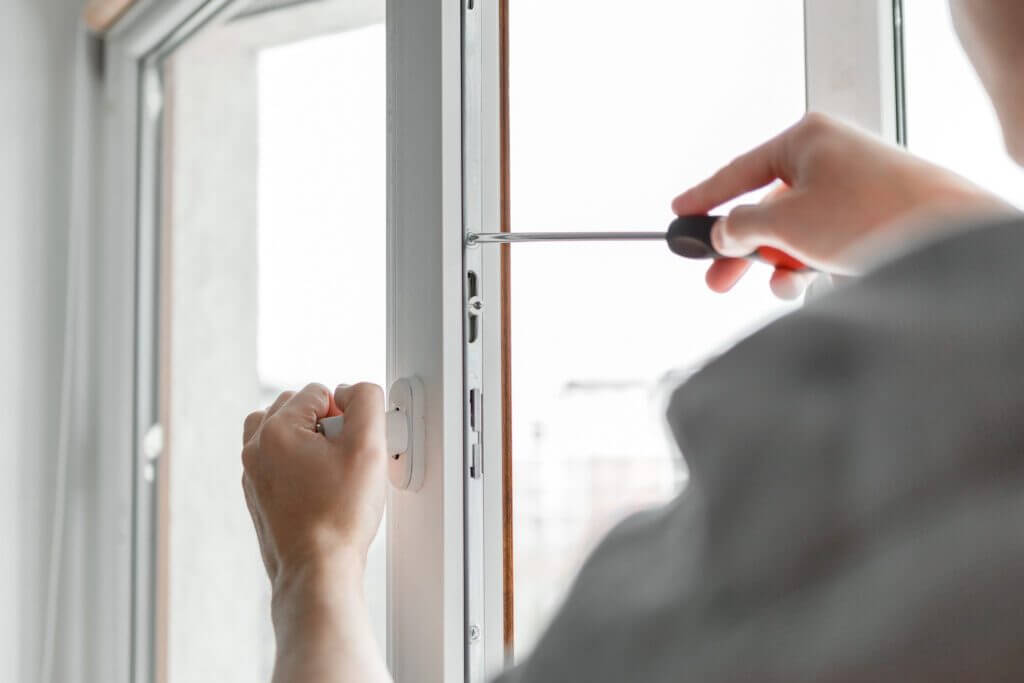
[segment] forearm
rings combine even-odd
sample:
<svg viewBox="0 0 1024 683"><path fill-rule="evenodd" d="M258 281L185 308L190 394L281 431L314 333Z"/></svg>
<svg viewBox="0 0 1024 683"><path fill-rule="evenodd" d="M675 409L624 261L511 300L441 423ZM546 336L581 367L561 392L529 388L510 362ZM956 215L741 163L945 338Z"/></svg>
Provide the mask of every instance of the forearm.
<svg viewBox="0 0 1024 683"><path fill-rule="evenodd" d="M390 683L391 679L373 634L363 596L361 564L342 558L305 567L286 577L274 588L273 615L277 646L277 653L273 683L342 683L352 681L371 683Z"/></svg>

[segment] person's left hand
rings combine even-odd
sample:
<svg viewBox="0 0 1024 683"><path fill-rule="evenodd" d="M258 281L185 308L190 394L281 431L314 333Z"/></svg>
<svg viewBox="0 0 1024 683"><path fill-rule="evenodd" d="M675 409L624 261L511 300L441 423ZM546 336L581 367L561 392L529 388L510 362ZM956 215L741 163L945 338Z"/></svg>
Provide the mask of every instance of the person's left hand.
<svg viewBox="0 0 1024 683"><path fill-rule="evenodd" d="M298 393L285 392L265 411L253 412L244 422L242 461L244 468L242 483L248 508L252 516L265 566L276 593L295 576L329 566L333 569L342 565L358 575L350 578L360 582L368 548L376 533L384 511L386 487L386 456L383 391L373 383L338 387L334 396L323 385L311 384ZM345 414L345 426L340 438L333 442L316 432L317 421L323 417Z"/></svg>

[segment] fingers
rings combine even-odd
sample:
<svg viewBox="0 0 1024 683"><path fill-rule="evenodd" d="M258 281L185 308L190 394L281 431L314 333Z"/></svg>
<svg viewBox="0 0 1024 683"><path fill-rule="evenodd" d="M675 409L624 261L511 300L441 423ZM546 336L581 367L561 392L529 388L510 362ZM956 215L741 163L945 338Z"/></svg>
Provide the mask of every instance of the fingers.
<svg viewBox="0 0 1024 683"><path fill-rule="evenodd" d="M746 274L752 264L748 259L720 259L713 262L706 273L706 282L709 288L718 293L727 293ZM818 275L812 272L799 272L784 268L775 268L769 282L773 294L780 299L787 300L793 300L801 296Z"/></svg>
<svg viewBox="0 0 1024 683"><path fill-rule="evenodd" d="M268 418L274 414L289 400L295 395L295 391L285 391L280 394L266 411Z"/></svg>
<svg viewBox="0 0 1024 683"><path fill-rule="evenodd" d="M709 288L718 293L724 293L729 291L743 276L750 269L751 261L744 259L720 259L714 261L708 268L705 279Z"/></svg>
<svg viewBox="0 0 1024 683"><path fill-rule="evenodd" d="M762 246L769 246L787 250L790 246L788 236L793 225L798 225L796 213L799 208L800 193L791 190L771 200L754 205L746 205L735 207L728 216L715 222L711 231L712 246L721 254L731 257L742 257L750 255Z"/></svg>
<svg viewBox="0 0 1024 683"><path fill-rule="evenodd" d="M264 411L255 411L246 417L243 424L243 445L247 444L253 437L267 415Z"/></svg>
<svg viewBox="0 0 1024 683"><path fill-rule="evenodd" d="M267 409L266 411L255 411L246 417L243 424L243 445L247 444L255 435L265 419L269 418L279 411L282 406L296 394L290 390L281 393Z"/></svg>
<svg viewBox="0 0 1024 683"><path fill-rule="evenodd" d="M329 415L332 403L330 391L324 386L313 382L286 400L275 415L309 430L314 430L318 419Z"/></svg>
<svg viewBox="0 0 1024 683"><path fill-rule="evenodd" d="M707 179L675 198L672 204L672 209L676 215L703 214L730 200L767 185L778 179L792 185L791 171L785 161L785 136L787 131L749 152L738 157Z"/></svg>
<svg viewBox="0 0 1024 683"><path fill-rule="evenodd" d="M342 385L337 388L334 395L335 401L345 418L345 427L342 433L341 443L346 447L359 449L367 447L384 449L385 430L384 425L384 414L385 410L383 392L379 386L368 383L362 383L351 386Z"/></svg>
<svg viewBox="0 0 1024 683"><path fill-rule="evenodd" d="M801 296L816 277L816 273L804 273L782 268L775 268L770 280L770 287L774 295L780 299L787 300L794 300Z"/></svg>
<svg viewBox="0 0 1024 683"><path fill-rule="evenodd" d="M339 408L346 417L346 423L357 418L366 411L371 411L375 414L383 411L383 390L377 385L365 382L354 385L340 385L335 389L334 398Z"/></svg>

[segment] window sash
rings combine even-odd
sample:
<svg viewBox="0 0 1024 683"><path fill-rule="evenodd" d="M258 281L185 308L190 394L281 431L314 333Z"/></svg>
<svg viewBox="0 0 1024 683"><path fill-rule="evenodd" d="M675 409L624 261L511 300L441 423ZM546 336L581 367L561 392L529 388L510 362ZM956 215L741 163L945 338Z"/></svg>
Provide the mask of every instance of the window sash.
<svg viewBox="0 0 1024 683"><path fill-rule="evenodd" d="M462 185L462 102L461 5L450 0L387 0L388 97L388 379L417 375L423 382L426 399L426 457L424 486L417 492L388 491L388 663L396 681L463 681L466 662L463 507L464 377L462 333L464 317L462 259L463 190Z"/></svg>
<svg viewBox="0 0 1024 683"><path fill-rule="evenodd" d="M108 26L104 46L104 106L100 124L104 144L99 166L102 179L97 220L92 226L95 260L94 300L97 304L92 324L103 331L104 347L95 364L93 390L98 404L105 407L97 416L97 449L102 455L97 476L105 503L97 513L96 528L117 530L115 534L102 536L94 551L103 558L106 581L98 589L99 603L107 606L109 628L97 630L95 648L105 658L97 667L105 681L157 681L157 609L156 598L159 461L155 480L145 474L151 463L142 444L151 427L158 424L157 285L159 249L156 229L158 178L155 174L159 145L160 107L140 107L143 101L158 105L162 88L148 59L189 26L189 18L200 20L224 6L224 1L182 0L175 2L137 1L116 25Z"/></svg>

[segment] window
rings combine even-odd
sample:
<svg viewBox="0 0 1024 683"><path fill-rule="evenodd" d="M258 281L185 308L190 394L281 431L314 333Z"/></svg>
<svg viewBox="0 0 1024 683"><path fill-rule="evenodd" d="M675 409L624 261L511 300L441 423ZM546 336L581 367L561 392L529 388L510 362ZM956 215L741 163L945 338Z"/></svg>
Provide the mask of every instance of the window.
<svg viewBox="0 0 1024 683"><path fill-rule="evenodd" d="M671 497L686 480L679 458L660 436L662 401L672 385L741 335L787 309L773 300L756 272L727 299L704 290L703 265L679 260L655 243L465 248L468 232L657 229L668 224L670 197L723 162L797 119L806 103L884 132L893 119L892 4L887 1L678 3L611 7L518 0L388 0L386 27L382 0L170 0L138 4L106 38L102 225L95 250L113 255L97 285L98 317L112 336L96 372L111 403L135 390L134 412L102 412L98 428L111 473L108 517L132 532L118 576L130 574L113 621L131 640L120 681L265 680L272 657L266 582L238 485L238 426L246 413L285 386L358 377L385 383L417 375L425 389L425 479L420 491L389 491L386 528L371 559L369 597L396 681L479 683L498 672L512 654L530 649L594 539L624 513ZM357 296L338 284L345 278L361 282Z"/></svg>
<svg viewBox="0 0 1024 683"><path fill-rule="evenodd" d="M757 265L729 296L714 295L703 284L707 264L674 257L661 243L573 243L512 246L511 260L511 372L514 617L515 653L528 652L560 601L588 551L614 523L628 513L668 501L685 482L685 468L665 429L663 415L668 392L692 371L750 331L794 307L775 300L767 290L768 269ZM755 0L701 3L658 0L637 11L573 2L511 0L509 10L509 99L511 228L515 230L659 230L668 227L670 199L729 160L794 123L805 111L803 1L766 3Z"/></svg>
<svg viewBox="0 0 1024 683"><path fill-rule="evenodd" d="M1005 154L1000 126L991 102L958 40L947 5L921 0L903 0L907 83L907 119L908 147L911 152L957 172L1015 204L1024 207L1024 172ZM963 135L961 131L971 131L971 135Z"/></svg>
<svg viewBox="0 0 1024 683"><path fill-rule="evenodd" d="M155 673L170 683L270 680L275 646L269 610L270 591L239 485L239 426L247 413L269 404L279 392L312 382L385 381L385 53L382 3L334 2L280 9L271 5L233 4L190 34L146 73L164 88L144 92L146 108L160 109L161 164L154 168L162 191L155 228L160 240L157 408L165 436L158 481L158 557ZM366 576L368 603L382 648L385 642L386 571L383 533L372 547Z"/></svg>

